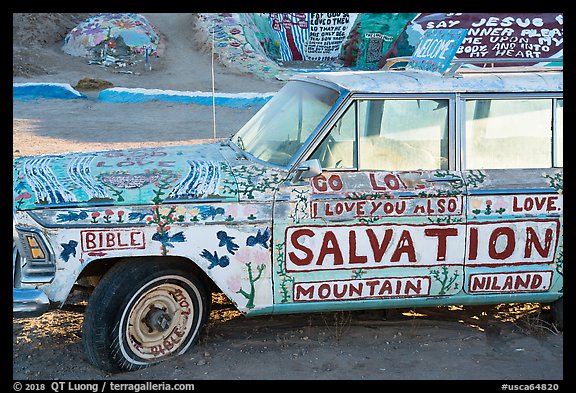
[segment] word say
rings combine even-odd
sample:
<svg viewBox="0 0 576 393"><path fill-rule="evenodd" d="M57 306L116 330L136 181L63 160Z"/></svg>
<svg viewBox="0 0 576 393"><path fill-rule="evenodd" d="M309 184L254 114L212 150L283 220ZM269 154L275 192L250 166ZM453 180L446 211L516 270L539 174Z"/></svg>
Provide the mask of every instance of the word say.
<svg viewBox="0 0 576 393"><path fill-rule="evenodd" d="M552 271L530 271L526 272L502 273L472 274L469 281L469 293L516 292L525 292L548 291L551 285L552 277Z"/></svg>
<svg viewBox="0 0 576 393"><path fill-rule="evenodd" d="M294 301L324 301L347 300L398 297L423 296L429 295L430 283L430 277L389 277L385 278L378 278L316 282L294 283L293 296Z"/></svg>
<svg viewBox="0 0 576 393"><path fill-rule="evenodd" d="M81 239L81 247L83 251L87 252L116 250L135 249L145 249L145 239L144 232L138 230L122 229L118 230L84 230L80 231Z"/></svg>

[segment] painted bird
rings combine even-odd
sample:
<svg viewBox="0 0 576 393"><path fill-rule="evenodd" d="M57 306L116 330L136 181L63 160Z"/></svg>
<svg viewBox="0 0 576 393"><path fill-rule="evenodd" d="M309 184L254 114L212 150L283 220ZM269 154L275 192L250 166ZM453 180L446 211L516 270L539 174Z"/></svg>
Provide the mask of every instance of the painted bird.
<svg viewBox="0 0 576 393"><path fill-rule="evenodd" d="M216 250L213 255L207 250L205 248L201 254L201 256L208 260L210 264L207 269L211 269L217 266L223 267L223 268L229 265L230 261L228 257L229 256L225 256L219 257Z"/></svg>
<svg viewBox="0 0 576 393"><path fill-rule="evenodd" d="M264 248L268 249L268 241L270 238L270 229L267 227L265 231L261 233L260 229L255 236L249 236L246 241L246 245L249 246L254 246L258 244L262 245Z"/></svg>
<svg viewBox="0 0 576 393"><path fill-rule="evenodd" d="M76 257L76 247L78 244L78 242L74 240L71 240L67 243L63 243L59 244L63 247L63 250L60 255L61 258L67 263L71 254L75 257Z"/></svg>
<svg viewBox="0 0 576 393"><path fill-rule="evenodd" d="M146 216L152 215L149 213L131 212L129 213L128 214L128 219L130 220L134 220L138 219L138 221L143 221Z"/></svg>
<svg viewBox="0 0 576 393"><path fill-rule="evenodd" d="M220 214L224 214L225 212L224 208L220 207L215 208L212 206L209 206L205 207L201 207L200 209L200 213L201 217L205 220L210 217L214 220L215 216Z"/></svg>
<svg viewBox="0 0 576 393"><path fill-rule="evenodd" d="M233 242L233 239L235 239L235 237L230 236L229 237L225 231L218 231L216 235L219 240L220 240L219 245L219 247L225 246L229 253L231 253L233 256L238 249L239 249L239 245Z"/></svg>
<svg viewBox="0 0 576 393"><path fill-rule="evenodd" d="M162 234L158 232L154 233L152 237L152 240L156 241L160 241L164 247L169 247L173 248L175 246L171 243L174 242L183 242L186 240L184 235L182 231L179 232L171 236L169 236L168 232L162 233Z"/></svg>
<svg viewBox="0 0 576 393"><path fill-rule="evenodd" d="M86 211L81 211L77 213L73 211L68 211L68 213L61 213L57 215L57 221L59 222L63 222L76 221L84 219L88 217L88 215Z"/></svg>

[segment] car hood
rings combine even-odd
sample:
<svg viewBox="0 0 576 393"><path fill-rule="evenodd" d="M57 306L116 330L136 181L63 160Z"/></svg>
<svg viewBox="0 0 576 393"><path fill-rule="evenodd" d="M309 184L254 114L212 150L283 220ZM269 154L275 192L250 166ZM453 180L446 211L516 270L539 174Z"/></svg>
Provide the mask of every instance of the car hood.
<svg viewBox="0 0 576 393"><path fill-rule="evenodd" d="M182 201L237 201L239 197L237 183L231 167L225 156L231 157L235 154L229 146L214 143L179 146L117 150L23 157L14 160L13 187L13 200L15 210L78 206L127 205L171 203Z"/></svg>

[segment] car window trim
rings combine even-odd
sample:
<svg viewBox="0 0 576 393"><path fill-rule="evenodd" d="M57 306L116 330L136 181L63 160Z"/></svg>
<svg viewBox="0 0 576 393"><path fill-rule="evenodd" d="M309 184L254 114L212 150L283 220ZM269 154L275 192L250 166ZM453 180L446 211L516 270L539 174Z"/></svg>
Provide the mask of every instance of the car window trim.
<svg viewBox="0 0 576 393"><path fill-rule="evenodd" d="M474 170L478 168L467 168L466 163L466 129L465 125L466 119L466 112L465 105L467 100L481 99L502 100L527 99L551 99L552 107L552 132L551 139L552 147L551 168L561 168L556 165L557 161L555 145L556 141L556 105L558 99L563 99L563 92L526 92L518 93L508 92L482 93L473 92L469 93L457 93L457 121L458 123L457 136L459 140L459 145L457 149L459 155L457 168L462 171L469 170ZM511 168L502 168L503 171ZM536 169L534 168L525 168L528 169Z"/></svg>
<svg viewBox="0 0 576 393"><path fill-rule="evenodd" d="M419 99L427 100L432 99L444 99L448 101L448 170L456 170L456 139L457 135L456 124L456 93L362 93L352 92L346 98L328 121L324 123L308 147L303 153L303 157L308 158L322 142L324 138L334 125L352 105L357 105L360 100L410 99L414 100ZM356 152L358 160L355 167L351 168L330 168L330 172L347 172L354 171L359 172L372 170L361 170L358 166L360 159L360 150L358 144L356 146ZM360 115L356 109L356 140L359 141L359 131L358 127ZM304 160L302 159L296 162Z"/></svg>

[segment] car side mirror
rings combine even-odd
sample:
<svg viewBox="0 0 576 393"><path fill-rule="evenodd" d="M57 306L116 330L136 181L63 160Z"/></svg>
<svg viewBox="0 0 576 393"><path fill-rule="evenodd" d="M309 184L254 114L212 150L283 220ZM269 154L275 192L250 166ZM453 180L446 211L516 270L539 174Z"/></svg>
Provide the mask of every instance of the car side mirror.
<svg viewBox="0 0 576 393"><path fill-rule="evenodd" d="M293 177L291 182L294 184L298 182L303 179L311 178L321 174L322 172L322 167L318 159L313 159L301 162L296 168L294 177Z"/></svg>

